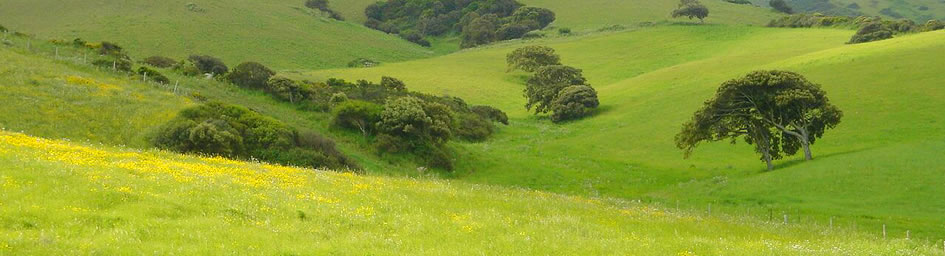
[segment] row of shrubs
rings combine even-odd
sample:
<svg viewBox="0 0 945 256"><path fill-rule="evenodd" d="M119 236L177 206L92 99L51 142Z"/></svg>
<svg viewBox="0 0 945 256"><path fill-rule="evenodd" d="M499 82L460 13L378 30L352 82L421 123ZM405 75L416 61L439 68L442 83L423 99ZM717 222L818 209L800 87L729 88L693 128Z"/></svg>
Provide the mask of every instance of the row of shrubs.
<svg viewBox="0 0 945 256"><path fill-rule="evenodd" d="M339 13L329 8L329 4L328 0L307 0L304 5L308 8L328 14L329 17L336 20L342 21L344 20L343 16Z"/></svg>
<svg viewBox="0 0 945 256"><path fill-rule="evenodd" d="M854 28L859 29L848 43L854 44L882 40L891 38L897 34L923 32L945 29L945 22L937 20L931 20L923 24L918 24L910 20L888 20L878 17L861 16L857 17L835 16L830 16L819 14L795 14L770 21L768 27L786 27L797 28L820 27L831 27Z"/></svg>
<svg viewBox="0 0 945 256"><path fill-rule="evenodd" d="M527 81L524 93L527 100L526 108L531 111L534 107L535 115L552 112L551 118L554 123L579 119L591 114L599 105L597 91L589 85L581 70L573 67L562 65L559 57L552 48L544 46L527 46L515 50L507 55L508 71L519 70L534 73Z"/></svg>
<svg viewBox="0 0 945 256"><path fill-rule="evenodd" d="M393 34L398 34L406 40L425 46L430 46L429 42L424 38L428 36L438 36L453 33L462 33L462 39L461 46L465 48L486 44L496 41L513 39L525 37L528 32L545 28L555 20L555 14L547 9L532 7L526 7L514 0L387 0L370 5L364 10L368 20L364 23L367 27Z"/></svg>
<svg viewBox="0 0 945 256"><path fill-rule="evenodd" d="M215 155L244 160L258 160L289 165L338 170L351 169L360 169L357 165L336 149L333 141L310 131L299 131L279 121L242 107L218 102L209 102L201 105L182 110L177 117L161 127L153 139L154 146L176 152Z"/></svg>

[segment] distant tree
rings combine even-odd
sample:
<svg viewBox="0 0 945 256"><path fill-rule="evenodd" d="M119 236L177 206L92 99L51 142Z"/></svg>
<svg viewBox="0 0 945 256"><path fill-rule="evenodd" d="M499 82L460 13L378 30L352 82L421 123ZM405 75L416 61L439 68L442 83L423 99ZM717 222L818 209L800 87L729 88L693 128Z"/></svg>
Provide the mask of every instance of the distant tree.
<svg viewBox="0 0 945 256"><path fill-rule="evenodd" d="M101 55L107 55L118 56L122 55L123 48L119 46L116 44L108 42L102 42L101 44L101 48L99 48L99 51Z"/></svg>
<svg viewBox="0 0 945 256"><path fill-rule="evenodd" d="M517 9L512 15L512 23L522 23L530 21L534 22L535 26L530 28L530 30L538 29L542 29L546 27L556 19L555 13L550 10L544 8L532 7L522 7Z"/></svg>
<svg viewBox="0 0 945 256"><path fill-rule="evenodd" d="M463 28L462 37L462 42L461 44L462 48L469 48L490 43L496 41L496 32L499 21L498 16L492 14L484 15L474 20L468 25Z"/></svg>
<svg viewBox="0 0 945 256"><path fill-rule="evenodd" d="M178 62L175 60L167 57L159 56L152 56L143 60L142 62L146 64L154 67L163 68L169 68L174 66Z"/></svg>
<svg viewBox="0 0 945 256"><path fill-rule="evenodd" d="M328 0L308 0L305 2L305 6L312 9L323 10L329 9L328 2Z"/></svg>
<svg viewBox="0 0 945 256"><path fill-rule="evenodd" d="M380 85L390 90L395 91L399 91L401 92L406 91L406 86L404 82L398 79L391 77L383 76Z"/></svg>
<svg viewBox="0 0 945 256"><path fill-rule="evenodd" d="M792 14L794 13L792 8L783 0L771 0L769 3L770 6L777 11L787 14Z"/></svg>
<svg viewBox="0 0 945 256"><path fill-rule="evenodd" d="M771 171L774 167L772 161L781 158L783 154L792 155L802 148L808 161L813 158L810 147L817 139L822 137L826 130L838 125L843 113L830 103L824 91L817 85L810 82L797 73L782 71L756 71L744 77L723 83L713 99L707 101L704 105L683 128L676 138L677 147L684 150L687 158L698 144L705 141L735 140L743 136L746 142L753 145Z"/></svg>
<svg viewBox="0 0 945 256"><path fill-rule="evenodd" d="M227 80L234 84L244 88L257 89L261 90L267 88L267 83L272 76L276 73L260 63L254 62L246 62L240 64L236 67L226 76Z"/></svg>
<svg viewBox="0 0 945 256"><path fill-rule="evenodd" d="M587 115L590 109L596 108L599 106L599 102L596 90L589 86L585 85L576 85L563 88L552 104L552 122L560 122L568 120L578 119Z"/></svg>
<svg viewBox="0 0 945 256"><path fill-rule="evenodd" d="M215 76L223 75L228 72L228 67L219 59L211 56L203 55L204 56L196 55L192 55L187 59L194 64L193 65L197 70L203 74L211 74Z"/></svg>
<svg viewBox="0 0 945 256"><path fill-rule="evenodd" d="M531 78L527 82L524 92L527 101L526 108L530 110L534 107L535 114L546 113L552 110L553 103L562 90L573 85L585 85L586 81L581 70L572 67L559 65L552 65L539 68Z"/></svg>
<svg viewBox="0 0 945 256"><path fill-rule="evenodd" d="M357 100L351 100L340 104L333 109L332 112L333 119L332 124L338 127L352 129L356 129L361 132L363 136L367 137L371 133L375 132L375 126L381 119L380 117L383 110L382 106L374 103Z"/></svg>
<svg viewBox="0 0 945 256"><path fill-rule="evenodd" d="M689 19L698 18L700 21L700 23L704 23L704 18L708 17L709 12L708 8L696 0L681 0L681 2L675 10L671 13L673 18L682 17L688 17Z"/></svg>
<svg viewBox="0 0 945 256"><path fill-rule="evenodd" d="M553 65L560 65L560 57L556 54L554 49L546 46L526 46L515 50L507 55L508 71L518 69L529 72L533 72L542 67Z"/></svg>

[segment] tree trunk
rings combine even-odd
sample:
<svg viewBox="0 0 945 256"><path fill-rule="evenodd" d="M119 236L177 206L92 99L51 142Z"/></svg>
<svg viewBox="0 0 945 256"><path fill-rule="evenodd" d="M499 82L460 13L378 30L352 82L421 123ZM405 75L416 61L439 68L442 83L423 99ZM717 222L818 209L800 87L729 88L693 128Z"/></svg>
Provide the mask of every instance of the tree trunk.
<svg viewBox="0 0 945 256"><path fill-rule="evenodd" d="M809 135L806 129L800 129L802 146L805 154L805 159L808 161L813 160L812 153L810 148Z"/></svg>
<svg viewBox="0 0 945 256"><path fill-rule="evenodd" d="M774 166L772 161L770 155L766 154L765 156L765 160L767 165L767 169L768 171L772 171L774 170Z"/></svg>

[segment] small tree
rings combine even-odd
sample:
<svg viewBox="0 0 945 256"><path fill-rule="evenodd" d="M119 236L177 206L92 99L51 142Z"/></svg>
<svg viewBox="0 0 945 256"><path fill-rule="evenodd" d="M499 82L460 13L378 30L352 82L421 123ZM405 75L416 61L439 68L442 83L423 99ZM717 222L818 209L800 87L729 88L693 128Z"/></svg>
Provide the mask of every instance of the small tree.
<svg viewBox="0 0 945 256"><path fill-rule="evenodd" d="M671 14L673 18L682 17L688 17L689 19L698 18L700 21L700 23L704 23L704 18L708 17L709 13L708 8L696 0L681 0L681 2L678 6Z"/></svg>
<svg viewBox="0 0 945 256"><path fill-rule="evenodd" d="M380 116L383 109L381 105L369 102L357 100L351 100L340 104L334 108L332 112L333 116L332 122L334 126L345 128L359 130L366 138L370 133L375 132L374 125L381 120Z"/></svg>
<svg viewBox="0 0 945 256"><path fill-rule="evenodd" d="M488 14L475 19L463 28L462 35L462 42L461 44L462 48L469 48L490 43L496 41L496 32L498 28L499 19L497 15L493 14Z"/></svg>
<svg viewBox="0 0 945 256"><path fill-rule="evenodd" d="M241 87L253 89L266 89L268 80L276 73L258 62L244 62L246 63L239 64L232 72L227 75L227 80Z"/></svg>
<svg viewBox="0 0 945 256"><path fill-rule="evenodd" d="M698 144L704 141L734 140L744 136L746 142L755 146L756 152L760 153L769 170L774 169L772 161L781 158L783 154L794 155L799 149L803 149L807 160L813 159L810 146L828 130L838 125L843 113L830 103L825 92L799 74L785 71L756 71L742 78L725 82L719 89L714 98L706 102L702 109L696 112L692 120L684 125L683 129L676 137L677 146L685 151L687 157Z"/></svg>
<svg viewBox="0 0 945 256"><path fill-rule="evenodd" d="M311 90L306 90L305 84L300 83L291 79L279 76L272 76L267 82L266 91L283 100L287 100L291 103L299 102L307 98L311 92Z"/></svg>
<svg viewBox="0 0 945 256"><path fill-rule="evenodd" d="M530 110L534 107L535 114L546 113L552 109L553 102L563 89L573 85L582 85L586 84L586 80L583 76L581 70L572 67L559 65L540 67L531 78L527 82L524 92L527 101L526 108Z"/></svg>
<svg viewBox="0 0 945 256"><path fill-rule="evenodd" d="M879 22L874 22L866 25L859 29L855 35L851 39L847 44L852 44L863 43L882 40L888 39L893 37L893 32L881 23Z"/></svg>
<svg viewBox="0 0 945 256"><path fill-rule="evenodd" d="M536 29L542 29L546 27L556 19L555 13L550 10L544 8L532 7L519 7L512 15L512 23L522 23L526 21L534 21L536 26L529 28L533 30Z"/></svg>
<svg viewBox="0 0 945 256"><path fill-rule="evenodd" d="M553 65L560 65L560 57L556 54L554 49L546 46L526 46L515 50L507 55L508 71L518 69L529 72L533 72L542 67Z"/></svg>
<svg viewBox="0 0 945 256"><path fill-rule="evenodd" d="M188 59L193 65L197 70L203 74L211 74L214 76L223 75L228 72L228 67L219 59L211 56L203 55L204 56L196 55L191 55Z"/></svg>
<svg viewBox="0 0 945 256"><path fill-rule="evenodd" d="M552 122L560 122L568 120L578 119L587 115L590 109L597 108L599 105L599 101L597 97L597 92L592 87L585 85L573 85L562 90L552 104L552 109L553 113L552 118Z"/></svg>
<svg viewBox="0 0 945 256"><path fill-rule="evenodd" d="M787 14L793 14L793 9L783 0L771 0L769 3L770 6L777 11L780 12Z"/></svg>

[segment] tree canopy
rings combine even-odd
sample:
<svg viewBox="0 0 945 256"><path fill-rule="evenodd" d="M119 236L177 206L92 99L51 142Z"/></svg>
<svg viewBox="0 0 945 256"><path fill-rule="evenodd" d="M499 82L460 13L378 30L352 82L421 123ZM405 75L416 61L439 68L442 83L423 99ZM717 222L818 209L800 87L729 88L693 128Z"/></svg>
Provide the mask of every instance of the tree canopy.
<svg viewBox="0 0 945 256"><path fill-rule="evenodd" d="M542 67L552 65L560 65L560 57L556 54L554 49L546 46L526 46L515 50L507 55L508 71L518 69L529 72L533 72Z"/></svg>
<svg viewBox="0 0 945 256"><path fill-rule="evenodd" d="M755 150L767 164L770 171L774 168L772 161L779 159L786 155L793 155L803 148L807 161L813 158L810 146L828 130L839 124L843 113L835 106L831 104L820 86L812 83L799 74L786 71L755 71L742 78L731 80L722 84L713 98L705 102L704 106L694 114L692 120L683 125L683 129L675 138L677 146L685 152L687 158L695 147L702 142L710 141L731 140L734 144L738 138L744 138L745 142L755 146Z"/></svg>
<svg viewBox="0 0 945 256"><path fill-rule="evenodd" d="M681 0L681 1L677 8L671 14L673 18L682 17L686 17L690 19L697 18L702 22L704 22L704 20L709 14L708 8L696 0Z"/></svg>

